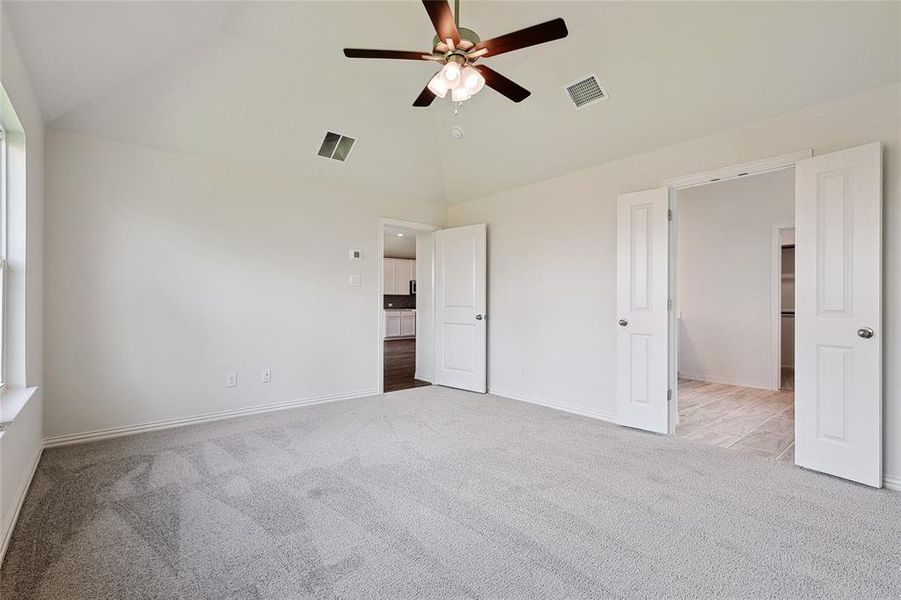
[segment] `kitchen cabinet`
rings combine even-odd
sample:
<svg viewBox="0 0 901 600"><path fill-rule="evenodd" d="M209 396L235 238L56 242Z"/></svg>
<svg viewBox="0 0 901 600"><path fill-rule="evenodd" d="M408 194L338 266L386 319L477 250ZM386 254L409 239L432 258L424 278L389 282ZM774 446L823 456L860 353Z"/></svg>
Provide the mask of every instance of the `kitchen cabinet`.
<svg viewBox="0 0 901 600"><path fill-rule="evenodd" d="M384 294L389 295L411 295L410 282L416 279L416 260L406 259L384 258Z"/></svg>
<svg viewBox="0 0 901 600"><path fill-rule="evenodd" d="M384 311L385 327L385 338L415 338L416 334L416 315L415 310L409 309L401 309L395 310L387 309Z"/></svg>

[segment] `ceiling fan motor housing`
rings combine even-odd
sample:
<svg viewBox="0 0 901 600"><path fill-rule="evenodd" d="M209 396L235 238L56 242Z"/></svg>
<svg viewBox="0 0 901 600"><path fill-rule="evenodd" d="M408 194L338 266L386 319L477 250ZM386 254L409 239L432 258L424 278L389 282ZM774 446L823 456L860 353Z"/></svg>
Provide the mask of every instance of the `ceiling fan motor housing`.
<svg viewBox="0 0 901 600"><path fill-rule="evenodd" d="M450 54L455 54L462 57L466 60L465 54L471 51L481 42L481 38L471 29L459 27L458 32L463 48L458 48L453 51L443 52L438 50L439 45L445 47L445 40L440 39L438 35L434 37L432 42L433 52L437 54L443 54L447 60ZM475 57L467 60L474 63L479 57ZM468 44L462 44L462 42L468 42Z"/></svg>

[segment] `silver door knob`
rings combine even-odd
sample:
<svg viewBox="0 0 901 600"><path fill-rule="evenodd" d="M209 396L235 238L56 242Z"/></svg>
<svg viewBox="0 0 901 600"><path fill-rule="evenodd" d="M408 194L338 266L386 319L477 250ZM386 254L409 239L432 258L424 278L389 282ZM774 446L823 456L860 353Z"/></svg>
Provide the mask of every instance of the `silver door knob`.
<svg viewBox="0 0 901 600"><path fill-rule="evenodd" d="M620 319L618 322L619 325L624 327L628 325L628 321L625 319Z"/></svg>
<svg viewBox="0 0 901 600"><path fill-rule="evenodd" d="M865 327L857 330L857 335L862 338L866 339L870 339L874 336L874 332L870 327Z"/></svg>
<svg viewBox="0 0 901 600"><path fill-rule="evenodd" d="M483 320L483 315L479 314L478 313L475 317L475 319L480 321Z"/></svg>

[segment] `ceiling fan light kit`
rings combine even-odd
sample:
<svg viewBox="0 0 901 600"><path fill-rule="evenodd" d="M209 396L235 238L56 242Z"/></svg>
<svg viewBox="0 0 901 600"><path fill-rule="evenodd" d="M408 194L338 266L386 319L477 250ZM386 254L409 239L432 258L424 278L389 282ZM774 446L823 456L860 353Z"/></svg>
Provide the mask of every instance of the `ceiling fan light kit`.
<svg viewBox="0 0 901 600"><path fill-rule="evenodd" d="M559 18L514 32L484 41L472 30L459 27L459 3L456 18L446 0L423 0L424 6L437 34L433 40L431 53L393 50L345 49L344 53L347 58L368 58L435 61L443 64L441 70L434 75L413 103L417 107L428 107L436 97L445 98L450 90L452 102L461 103L469 99L487 85L513 101L520 102L532 94L528 90L486 66L474 64L481 59L563 38L569 34L563 19Z"/></svg>

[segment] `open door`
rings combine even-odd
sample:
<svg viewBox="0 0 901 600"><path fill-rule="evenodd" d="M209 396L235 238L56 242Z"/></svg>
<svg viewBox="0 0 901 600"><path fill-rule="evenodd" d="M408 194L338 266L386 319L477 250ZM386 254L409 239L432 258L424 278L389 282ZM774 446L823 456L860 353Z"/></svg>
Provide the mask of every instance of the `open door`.
<svg viewBox="0 0 901 600"><path fill-rule="evenodd" d="M487 228L484 224L435 231L435 363L434 384L483 393L487 391L487 317L486 313L487 279Z"/></svg>
<svg viewBox="0 0 901 600"><path fill-rule="evenodd" d="M877 487L882 486L882 345L881 310L882 234L881 145L875 143L797 162L796 171L796 403L795 459L797 465Z"/></svg>
<svg viewBox="0 0 901 600"><path fill-rule="evenodd" d="M668 372L669 308L668 304L669 272L669 191L666 187L652 190L619 195L617 210L617 378L616 389L618 424L661 433L670 433Z"/></svg>

